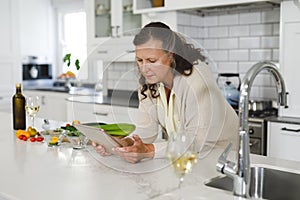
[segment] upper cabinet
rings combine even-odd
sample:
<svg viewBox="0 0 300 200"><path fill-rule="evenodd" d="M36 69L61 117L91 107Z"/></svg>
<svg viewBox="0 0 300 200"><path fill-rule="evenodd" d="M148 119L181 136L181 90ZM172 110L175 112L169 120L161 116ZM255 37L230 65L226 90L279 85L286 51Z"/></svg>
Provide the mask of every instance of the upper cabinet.
<svg viewBox="0 0 300 200"><path fill-rule="evenodd" d="M93 43L97 43L105 41L109 38L119 37L126 36L130 36L135 34L137 29L141 27L141 16L139 15L133 14L133 7L132 0L87 0L85 1L87 12L88 40L89 44Z"/></svg>
<svg viewBox="0 0 300 200"><path fill-rule="evenodd" d="M281 115L283 116L300 117L300 96L299 89L300 81L295 75L300 73L300 69L299 65L300 61L299 51L300 37L300 2L292 1L283 1L281 5L281 16L280 51L280 69L282 73L285 80L287 91L289 93L288 98L288 109L282 109Z"/></svg>
<svg viewBox="0 0 300 200"><path fill-rule="evenodd" d="M0 11L1 15L0 20L0 27L2 27L0 33L0 42L1 46L0 51L0 72L1 70L0 79L0 101L2 102L7 95L10 98L15 91L15 84L22 82L21 69L20 44L19 35L20 30L19 25L19 0L1 0L0 7Z"/></svg>
<svg viewBox="0 0 300 200"><path fill-rule="evenodd" d="M181 0L133 0L134 13L142 13L155 12L164 11L175 10L188 9L192 9L208 7L225 6L239 4L249 3L266 2L280 3L280 0L189 0L185 1Z"/></svg>

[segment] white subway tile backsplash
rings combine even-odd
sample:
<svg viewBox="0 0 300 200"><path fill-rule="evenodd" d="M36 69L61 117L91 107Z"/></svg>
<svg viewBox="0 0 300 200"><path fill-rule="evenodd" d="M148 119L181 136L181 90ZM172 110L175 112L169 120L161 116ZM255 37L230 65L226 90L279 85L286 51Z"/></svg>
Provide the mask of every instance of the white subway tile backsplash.
<svg viewBox="0 0 300 200"><path fill-rule="evenodd" d="M241 61L243 62L238 62L238 72L241 74L245 74L253 65L257 63L258 62L253 61L255 62L251 61Z"/></svg>
<svg viewBox="0 0 300 200"><path fill-rule="evenodd" d="M238 63L236 62L219 62L218 67L218 72L221 73L236 73L238 70Z"/></svg>
<svg viewBox="0 0 300 200"><path fill-rule="evenodd" d="M246 13L240 13L239 16L239 23L243 25L248 24L254 24L261 23L261 13L259 12L250 12Z"/></svg>
<svg viewBox="0 0 300 200"><path fill-rule="evenodd" d="M203 44L204 48L209 50L212 49L217 49L218 47L218 39L205 39L203 42Z"/></svg>
<svg viewBox="0 0 300 200"><path fill-rule="evenodd" d="M272 61L279 62L279 49L273 49L272 52Z"/></svg>
<svg viewBox="0 0 300 200"><path fill-rule="evenodd" d="M201 36L205 39L209 37L209 28L207 27L203 27L203 36Z"/></svg>
<svg viewBox="0 0 300 200"><path fill-rule="evenodd" d="M271 84L271 79L270 74L266 73L261 73L259 74L255 77L255 78L253 82L253 85L258 86L270 86Z"/></svg>
<svg viewBox="0 0 300 200"><path fill-rule="evenodd" d="M203 25L207 27L213 26L217 26L218 24L218 16L205 16L203 19Z"/></svg>
<svg viewBox="0 0 300 200"><path fill-rule="evenodd" d="M189 35L189 37L196 38L198 38L199 32L198 33L198 28L196 27L191 26L187 27L187 25L184 29L185 33L189 33L186 35Z"/></svg>
<svg viewBox="0 0 300 200"><path fill-rule="evenodd" d="M254 50L250 50L250 60L253 61L258 61L271 60L272 56L272 51L269 49L252 49Z"/></svg>
<svg viewBox="0 0 300 200"><path fill-rule="evenodd" d="M198 31L197 38L204 38L204 35L206 35L205 29L202 27L198 27L197 30Z"/></svg>
<svg viewBox="0 0 300 200"><path fill-rule="evenodd" d="M215 62L218 61L227 61L228 59L228 51L226 50L208 50L209 57L215 61Z"/></svg>
<svg viewBox="0 0 300 200"><path fill-rule="evenodd" d="M184 26L182 25L178 25L177 30L178 33L185 33L184 28Z"/></svg>
<svg viewBox="0 0 300 200"><path fill-rule="evenodd" d="M260 100L260 87L255 86L254 85L251 89L249 97L250 100L254 99L258 99L258 96Z"/></svg>
<svg viewBox="0 0 300 200"><path fill-rule="evenodd" d="M279 48L279 37L277 36L269 36L265 37L262 37L261 40L261 47L264 48Z"/></svg>
<svg viewBox="0 0 300 200"><path fill-rule="evenodd" d="M221 27L213 27L209 28L208 33L209 34L208 37L211 38L227 37L228 37L228 27L224 27L220 26Z"/></svg>
<svg viewBox="0 0 300 200"><path fill-rule="evenodd" d="M219 49L234 49L238 48L238 38L222 38L218 40L220 41L219 42L218 45Z"/></svg>
<svg viewBox="0 0 300 200"><path fill-rule="evenodd" d="M229 60L232 61L248 61L249 59L249 51L247 50L240 49L238 50L229 50Z"/></svg>
<svg viewBox="0 0 300 200"><path fill-rule="evenodd" d="M272 8L261 8L245 10L221 10L217 12L208 13L202 16L183 12L178 12L177 19L177 31L187 37L189 43L193 43L198 48L202 48L204 55L208 57L209 64L215 76L219 73L239 73L242 80L247 71L256 63L263 60L271 60L275 62L279 62L279 41L280 27L279 23L280 19L280 9L275 6ZM107 73L109 89L114 88L124 90L135 90L139 87L137 74L137 70L133 63L122 63L114 64L109 65ZM251 91L250 97L268 97L273 95L274 85L266 73L262 73L262 77L258 77Z"/></svg>
<svg viewBox="0 0 300 200"><path fill-rule="evenodd" d="M265 23L272 22L279 22L280 20L280 13L279 9L272 9L274 10L262 11L262 21L263 23L267 22Z"/></svg>
<svg viewBox="0 0 300 200"><path fill-rule="evenodd" d="M229 36L249 36L250 32L250 27L247 25L242 25L238 26L233 26L229 27Z"/></svg>
<svg viewBox="0 0 300 200"><path fill-rule="evenodd" d="M219 22L218 20L219 23L217 24L222 25L237 25L239 22L239 18L238 14L227 14L223 15L219 15L218 18Z"/></svg>
<svg viewBox="0 0 300 200"><path fill-rule="evenodd" d="M280 27L279 23L275 23L274 25L273 23L273 35L279 35L280 31Z"/></svg>
<svg viewBox="0 0 300 200"><path fill-rule="evenodd" d="M250 35L253 36L257 36L272 35L273 29L272 24L260 24L258 25L251 25L250 28Z"/></svg>
<svg viewBox="0 0 300 200"><path fill-rule="evenodd" d="M278 98L277 95L276 87L269 87L263 86L265 87L259 87L259 97L266 99L276 99Z"/></svg>
<svg viewBox="0 0 300 200"><path fill-rule="evenodd" d="M203 20L204 18L200 16L196 15L191 15L190 21L191 19L190 24L191 26L202 27L203 25Z"/></svg>
<svg viewBox="0 0 300 200"><path fill-rule="evenodd" d="M256 48L260 48L260 38L258 37L241 37L239 40L239 48L243 49L247 48L246 49Z"/></svg>
<svg viewBox="0 0 300 200"><path fill-rule="evenodd" d="M183 25L187 26L191 25L191 15L187 13L179 12L177 16L177 21L179 25Z"/></svg>

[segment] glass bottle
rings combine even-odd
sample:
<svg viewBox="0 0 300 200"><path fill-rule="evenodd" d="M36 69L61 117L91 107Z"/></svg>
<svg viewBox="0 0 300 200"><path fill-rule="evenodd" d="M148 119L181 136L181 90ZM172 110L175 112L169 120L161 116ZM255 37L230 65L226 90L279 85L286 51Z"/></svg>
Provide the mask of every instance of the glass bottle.
<svg viewBox="0 0 300 200"><path fill-rule="evenodd" d="M13 113L13 129L16 130L20 129L25 130L26 128L26 120L25 103L26 101L21 89L21 84L16 84L16 92L12 99Z"/></svg>

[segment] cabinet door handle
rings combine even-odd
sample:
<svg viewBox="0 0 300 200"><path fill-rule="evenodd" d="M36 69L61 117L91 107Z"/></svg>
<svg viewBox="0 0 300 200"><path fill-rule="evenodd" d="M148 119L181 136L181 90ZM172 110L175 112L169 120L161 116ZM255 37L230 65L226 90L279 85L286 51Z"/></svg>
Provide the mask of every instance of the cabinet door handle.
<svg viewBox="0 0 300 200"><path fill-rule="evenodd" d="M109 114L106 112L98 112L96 111L92 113L95 115L107 116Z"/></svg>
<svg viewBox="0 0 300 200"><path fill-rule="evenodd" d="M98 50L97 53L100 54L107 54L109 52L106 50Z"/></svg>
<svg viewBox="0 0 300 200"><path fill-rule="evenodd" d="M295 132L300 132L300 129L292 129L284 127L282 128L281 129L281 130Z"/></svg>
<svg viewBox="0 0 300 200"><path fill-rule="evenodd" d="M135 50L126 50L126 53L135 53Z"/></svg>
<svg viewBox="0 0 300 200"><path fill-rule="evenodd" d="M41 96L41 104L43 105L47 104L45 102L45 96Z"/></svg>

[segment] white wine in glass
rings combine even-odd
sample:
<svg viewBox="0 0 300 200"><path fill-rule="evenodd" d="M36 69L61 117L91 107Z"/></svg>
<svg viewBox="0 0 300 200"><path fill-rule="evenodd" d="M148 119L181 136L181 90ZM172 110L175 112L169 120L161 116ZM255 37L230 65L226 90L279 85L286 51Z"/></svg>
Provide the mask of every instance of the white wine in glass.
<svg viewBox="0 0 300 200"><path fill-rule="evenodd" d="M195 135L182 132L177 132L179 133L173 133L169 138L168 142L167 155L170 160L172 163L175 173L179 179L179 183L178 188L180 188L184 180L184 176L192 171L193 166L197 163L197 152L195 146Z"/></svg>
<svg viewBox="0 0 300 200"><path fill-rule="evenodd" d="M39 111L40 107L40 100L39 96L30 96L26 98L26 102L25 109L28 115L31 119L32 123L32 127L34 127L34 119L36 115Z"/></svg>

